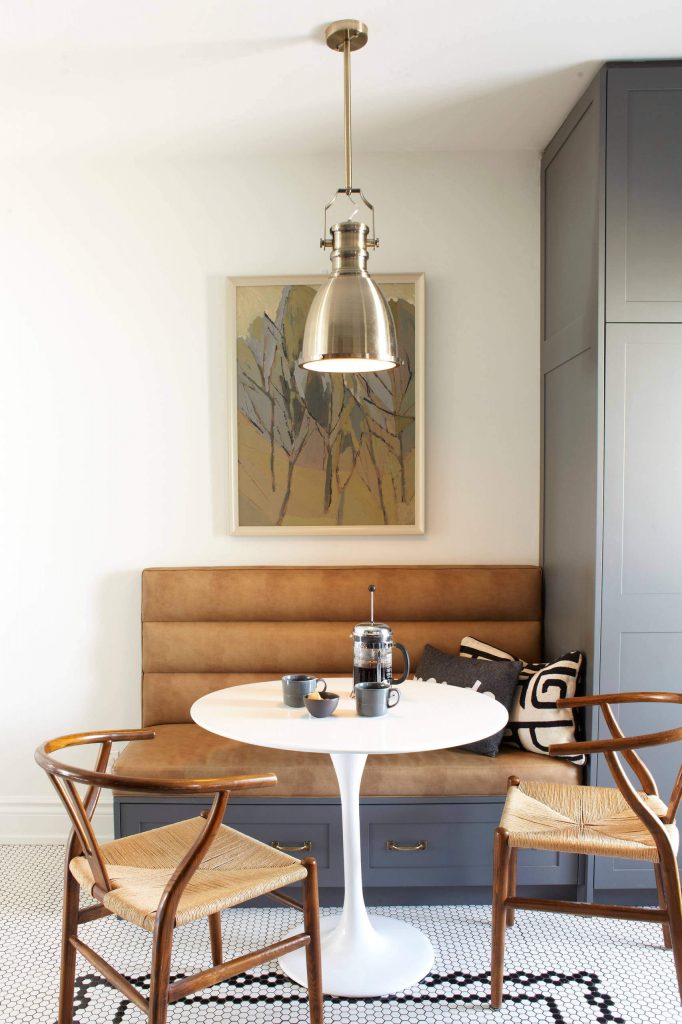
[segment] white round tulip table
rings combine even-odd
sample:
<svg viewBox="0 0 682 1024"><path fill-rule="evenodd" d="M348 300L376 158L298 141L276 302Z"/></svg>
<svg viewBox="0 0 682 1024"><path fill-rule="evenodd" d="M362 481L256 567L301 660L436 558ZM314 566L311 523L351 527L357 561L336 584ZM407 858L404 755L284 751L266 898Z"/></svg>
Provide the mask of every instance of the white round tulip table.
<svg viewBox="0 0 682 1024"><path fill-rule="evenodd" d="M330 754L336 773L341 797L345 888L342 913L322 918L322 968L324 993L335 996L364 997L391 994L417 983L432 968L434 956L430 940L415 927L389 917L367 914L362 887L359 799L361 779L368 754L407 753L458 746L490 736L506 726L507 710L490 695L465 688L420 681L407 681L400 685L400 702L384 716L371 718L358 717L350 694L352 678L329 680L328 688L342 695L335 715L325 719L312 718L305 709L292 709L283 704L281 680L235 686L203 696L191 707L193 721L210 732L242 742L272 748ZM280 959L281 967L290 978L306 986L305 950L299 950Z"/></svg>

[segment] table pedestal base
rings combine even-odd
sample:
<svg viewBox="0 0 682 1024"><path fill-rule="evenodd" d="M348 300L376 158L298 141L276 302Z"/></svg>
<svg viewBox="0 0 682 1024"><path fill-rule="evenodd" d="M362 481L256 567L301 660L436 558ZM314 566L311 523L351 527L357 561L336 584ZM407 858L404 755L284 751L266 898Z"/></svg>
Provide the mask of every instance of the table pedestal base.
<svg viewBox="0 0 682 1024"><path fill-rule="evenodd" d="M342 914L321 919L321 948L323 990L325 994L355 997L367 997L391 994L413 985L428 973L435 961L431 942L418 929L395 919L367 913L362 889L361 839L359 797L360 783L367 755L356 753L333 753L332 758L340 789L342 816L345 893ZM281 958L281 966L286 974L300 984L306 986L305 954L302 949Z"/></svg>
<svg viewBox="0 0 682 1024"><path fill-rule="evenodd" d="M388 917L369 915L366 919L369 928L363 928L360 935L352 933L344 927L341 915L321 918L323 992L329 995L353 997L367 997L391 994L410 987L420 981L432 969L434 954L430 941L422 932L407 923ZM306 986L305 949L300 949L280 959L280 965L285 974L302 986Z"/></svg>

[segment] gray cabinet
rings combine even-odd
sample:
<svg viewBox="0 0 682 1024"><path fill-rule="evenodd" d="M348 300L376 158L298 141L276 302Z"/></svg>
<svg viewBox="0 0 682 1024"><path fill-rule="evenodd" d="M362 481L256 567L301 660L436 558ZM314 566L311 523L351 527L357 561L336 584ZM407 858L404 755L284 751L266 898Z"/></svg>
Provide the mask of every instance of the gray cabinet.
<svg viewBox="0 0 682 1024"><path fill-rule="evenodd" d="M666 62L605 66L548 147L543 157L543 564L545 572L545 648L550 656L580 645L588 656L588 689L598 692L643 689L682 690L682 437L682 65ZM650 865L597 858L587 872L597 890L650 889L655 883ZM682 718L674 709L640 705L619 710L625 732L649 732ZM675 745L644 753L666 799L682 756ZM612 784L604 760L596 759L589 776L593 784ZM600 729L597 716L587 722L588 730Z"/></svg>
<svg viewBox="0 0 682 1024"><path fill-rule="evenodd" d="M601 676L602 690L659 690L682 691L682 444L682 324L607 324L605 340L606 389L605 396L604 524ZM637 862L596 860L595 885L599 888L646 887L651 884L651 867ZM667 727L675 717L682 723L678 708L638 705L621 707L618 719L625 732L641 733ZM679 744L641 751L665 799L670 792L682 757ZM600 760L596 774L598 785L610 784L609 768Z"/></svg>
<svg viewBox="0 0 682 1024"><path fill-rule="evenodd" d="M606 250L607 259L606 316L608 322L682 322L682 205L680 192L682 179L682 72L679 66L661 65L608 69L607 74L608 91L607 102Z"/></svg>
<svg viewBox="0 0 682 1024"><path fill-rule="evenodd" d="M599 384L600 306L602 287L600 272L600 225L602 102L603 83L598 79L578 104L544 155L542 180L543 188L543 327L541 361L543 376L543 510L544 652L554 657L577 647L587 652L590 677L595 666L595 577L601 487L597 393Z"/></svg>

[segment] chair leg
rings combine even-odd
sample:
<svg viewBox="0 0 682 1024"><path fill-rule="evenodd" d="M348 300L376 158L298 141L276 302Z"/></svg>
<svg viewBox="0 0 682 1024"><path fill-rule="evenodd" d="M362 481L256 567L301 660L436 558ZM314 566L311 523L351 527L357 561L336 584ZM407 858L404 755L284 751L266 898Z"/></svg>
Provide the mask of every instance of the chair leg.
<svg viewBox="0 0 682 1024"><path fill-rule="evenodd" d="M310 942L306 949L306 962L310 1020L311 1024L323 1024L324 1019L319 918L319 899L316 861L312 858L308 858L303 861L308 873L303 883L303 908L305 932L310 936Z"/></svg>
<svg viewBox="0 0 682 1024"><path fill-rule="evenodd" d="M501 1007L503 999L504 959L506 920L506 909L505 902L508 894L510 849L508 842L508 831L499 827L495 832L493 864L492 939L491 972L491 1007L497 1009Z"/></svg>
<svg viewBox="0 0 682 1024"><path fill-rule="evenodd" d="M671 849L662 852L660 865L665 901L668 911L669 932L675 965L680 999L682 1004L682 895L680 891L680 878L676 858Z"/></svg>
<svg viewBox="0 0 682 1024"><path fill-rule="evenodd" d="M222 964L223 960L222 933L220 912L209 915L208 920L211 946L212 962L214 966L218 966Z"/></svg>
<svg viewBox="0 0 682 1024"><path fill-rule="evenodd" d="M661 910L666 910L666 901L662 875L660 864L655 863L654 867L659 904ZM664 948L668 949L672 948L669 924L665 923L662 926Z"/></svg>
<svg viewBox="0 0 682 1024"><path fill-rule="evenodd" d="M72 1024L76 962L76 951L70 941L71 936L77 936L79 900L79 884L69 870L69 857L65 865L64 888L64 896L62 920L61 963L58 1024Z"/></svg>
<svg viewBox="0 0 682 1024"><path fill-rule="evenodd" d="M517 870L518 850L514 848L510 851L509 866L508 896L513 898L516 894L517 882ZM515 909L512 907L506 907L506 921L507 927L513 926L515 922Z"/></svg>
<svg viewBox="0 0 682 1024"><path fill-rule="evenodd" d="M173 937L173 919L167 919L162 915L157 917L153 935L148 1024L166 1024L168 1008L168 992L170 976L170 965Z"/></svg>

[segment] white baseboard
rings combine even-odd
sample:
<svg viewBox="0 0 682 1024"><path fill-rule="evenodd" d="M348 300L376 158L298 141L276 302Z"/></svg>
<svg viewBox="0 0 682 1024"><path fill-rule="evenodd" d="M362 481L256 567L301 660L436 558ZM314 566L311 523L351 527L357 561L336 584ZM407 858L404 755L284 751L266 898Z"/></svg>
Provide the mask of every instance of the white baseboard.
<svg viewBox="0 0 682 1024"><path fill-rule="evenodd" d="M13 797L0 798L0 844L17 844L60 845L64 843L69 832L69 821L65 810L58 801L35 797ZM108 842L114 838L113 820L113 798L101 797L93 821L97 838L102 842Z"/></svg>

